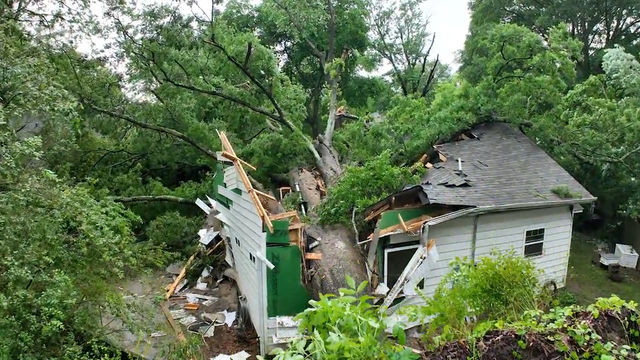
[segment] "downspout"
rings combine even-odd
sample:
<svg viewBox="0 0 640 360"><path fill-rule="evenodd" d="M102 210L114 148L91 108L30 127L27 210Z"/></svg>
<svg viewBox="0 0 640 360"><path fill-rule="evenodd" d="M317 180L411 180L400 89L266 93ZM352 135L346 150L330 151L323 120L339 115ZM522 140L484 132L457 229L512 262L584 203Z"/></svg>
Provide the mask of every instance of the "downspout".
<svg viewBox="0 0 640 360"><path fill-rule="evenodd" d="M478 223L480 215L476 215L474 218L473 228L472 237L472 247L471 251L472 251L471 257L473 262L475 263L476 253L476 249L477 231Z"/></svg>

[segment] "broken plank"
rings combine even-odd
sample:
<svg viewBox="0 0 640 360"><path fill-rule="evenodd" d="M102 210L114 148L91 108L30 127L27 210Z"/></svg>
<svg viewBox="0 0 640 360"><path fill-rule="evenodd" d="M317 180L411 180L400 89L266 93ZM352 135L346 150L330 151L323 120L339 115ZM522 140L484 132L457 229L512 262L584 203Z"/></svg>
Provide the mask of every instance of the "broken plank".
<svg viewBox="0 0 640 360"><path fill-rule="evenodd" d="M237 161L241 163L251 169L255 171L256 169L256 167L241 159L227 151L223 151L222 154L222 156L234 161Z"/></svg>
<svg viewBox="0 0 640 360"><path fill-rule="evenodd" d="M256 189L253 189L257 194L266 198L270 200L276 201L276 198L271 195L268 194L260 191Z"/></svg>
<svg viewBox="0 0 640 360"><path fill-rule="evenodd" d="M199 304L195 303L188 303L184 305L184 308L188 310L197 310L199 308Z"/></svg>
<svg viewBox="0 0 640 360"><path fill-rule="evenodd" d="M165 300L168 300L175 291L177 286L186 275L186 271L189 266L194 260L198 252L196 251L189 259L183 268L178 276L171 285L167 291L167 293L165 296Z"/></svg>
<svg viewBox="0 0 640 360"><path fill-rule="evenodd" d="M426 167L430 169L433 168L433 164L429 162L427 162L426 165Z"/></svg>
<svg viewBox="0 0 640 360"><path fill-rule="evenodd" d="M320 253L305 253L304 257L305 257L306 260L321 260L322 258L322 254Z"/></svg>
<svg viewBox="0 0 640 360"><path fill-rule="evenodd" d="M404 221L400 213L398 213L398 218L402 229L406 232L408 232L408 230L407 226Z"/></svg>
<svg viewBox="0 0 640 360"><path fill-rule="evenodd" d="M389 209L389 205L387 204L386 204L379 209L373 212L368 216L365 219L365 221L369 221L375 218L383 212Z"/></svg>
<svg viewBox="0 0 640 360"><path fill-rule="evenodd" d="M181 329L175 322L169 310L168 306L166 302L163 302L161 305L162 310L170 325L174 331L178 340L181 342L185 342L186 340L184 334Z"/></svg>
<svg viewBox="0 0 640 360"><path fill-rule="evenodd" d="M440 152L438 152L439 156L439 158L442 162L446 162L447 160L446 156L444 155Z"/></svg>
<svg viewBox="0 0 640 360"><path fill-rule="evenodd" d="M278 220L287 218L295 216L297 216L297 211L290 211L288 212L281 213L279 214L275 214L268 217L272 220Z"/></svg>
<svg viewBox="0 0 640 360"><path fill-rule="evenodd" d="M224 240L220 240L215 246L207 251L206 255L209 255L219 247L220 245L221 244L225 242Z"/></svg>

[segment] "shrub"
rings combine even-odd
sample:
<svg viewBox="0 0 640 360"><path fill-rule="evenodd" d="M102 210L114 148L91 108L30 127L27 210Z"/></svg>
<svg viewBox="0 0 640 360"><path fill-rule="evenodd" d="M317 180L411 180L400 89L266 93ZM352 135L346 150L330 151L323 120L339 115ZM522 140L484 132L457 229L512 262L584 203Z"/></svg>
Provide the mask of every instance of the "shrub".
<svg viewBox="0 0 640 360"><path fill-rule="evenodd" d="M483 321L498 320L513 321L520 318L524 312L539 308L538 297L540 288L538 284L538 272L530 261L512 252L502 253L493 252L491 257L483 257L476 263L468 259L457 259L450 264L451 271L445 275L432 298L425 298L426 305L408 307L403 311L414 320L428 321L427 336L439 336L437 340L453 340L468 335L474 326L467 320L474 319Z"/></svg>
<svg viewBox="0 0 640 360"><path fill-rule="evenodd" d="M319 359L331 360L354 359L362 360L375 359L409 360L420 358L410 350L394 344L385 336L385 314L379 312L377 307L372 306L367 302L372 298L368 296L354 297L365 289L367 282L363 282L357 288L353 278L347 276L347 282L350 288L339 290L339 296L331 295L321 295L319 301L309 301L311 307L298 315L295 320L300 320L300 330L303 335L292 341L287 350L278 349L274 350L275 360L288 360ZM404 345L405 335L401 328L395 327L394 333L398 338L400 345Z"/></svg>

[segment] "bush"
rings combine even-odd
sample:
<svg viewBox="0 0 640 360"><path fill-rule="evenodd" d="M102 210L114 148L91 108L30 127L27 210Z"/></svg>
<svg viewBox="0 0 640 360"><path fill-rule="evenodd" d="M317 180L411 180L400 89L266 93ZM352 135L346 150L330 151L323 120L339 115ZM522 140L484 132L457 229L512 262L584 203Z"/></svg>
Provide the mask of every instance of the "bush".
<svg viewBox="0 0 640 360"><path fill-rule="evenodd" d="M149 238L152 244L163 247L168 251L187 256L194 252L194 246L198 245L197 238L197 234L203 223L202 217L186 217L181 215L176 211L169 211L159 216L150 222L146 230Z"/></svg>
<svg viewBox="0 0 640 360"><path fill-rule="evenodd" d="M432 298L425 298L426 305L409 307L404 311L414 320L428 321L427 336L440 336L436 339L446 341L463 337L469 334L474 325L467 320L474 319L481 321L502 320L511 321L519 320L526 311L536 309L540 306L539 297L538 272L530 261L512 252L502 253L493 252L491 257L483 257L476 263L467 259L457 259L451 263L451 271L445 275Z"/></svg>
<svg viewBox="0 0 640 360"><path fill-rule="evenodd" d="M357 288L353 278L346 276L350 289L339 289L339 296L331 295L321 295L319 301L309 301L311 307L296 316L296 320L300 320L300 331L304 335L290 342L288 350L274 349L275 360L288 360L319 359L333 360L352 359L364 360L375 359L410 360L420 358L410 350L394 344L385 336L385 313L380 313L377 307L372 306L367 302L373 298L368 296L354 297L365 289L367 282L363 282ZM393 332L398 338L400 345L404 345L405 335L401 328L397 327Z"/></svg>

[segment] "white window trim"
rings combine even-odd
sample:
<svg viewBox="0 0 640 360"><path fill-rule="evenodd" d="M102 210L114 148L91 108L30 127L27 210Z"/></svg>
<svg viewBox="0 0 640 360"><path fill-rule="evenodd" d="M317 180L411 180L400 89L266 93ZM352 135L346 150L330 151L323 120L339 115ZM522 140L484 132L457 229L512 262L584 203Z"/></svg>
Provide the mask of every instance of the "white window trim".
<svg viewBox="0 0 640 360"><path fill-rule="evenodd" d="M525 229L523 232L523 239L522 256L528 259L533 259L538 258L544 256L545 246L544 244L547 232L545 227L535 227L537 228L533 228ZM534 242L528 243L526 243L526 233L529 231L540 230L538 229L542 229L544 230L544 234L542 240ZM526 246L531 245L540 244L538 243L543 243L542 254L537 255L527 256L525 252Z"/></svg>
<svg viewBox="0 0 640 360"><path fill-rule="evenodd" d="M387 281L388 271L388 254L391 252L396 252L409 249L417 249L421 246L418 244L413 244L415 245L410 245L398 247L386 248L384 250L384 284L388 287L390 286L389 285Z"/></svg>

